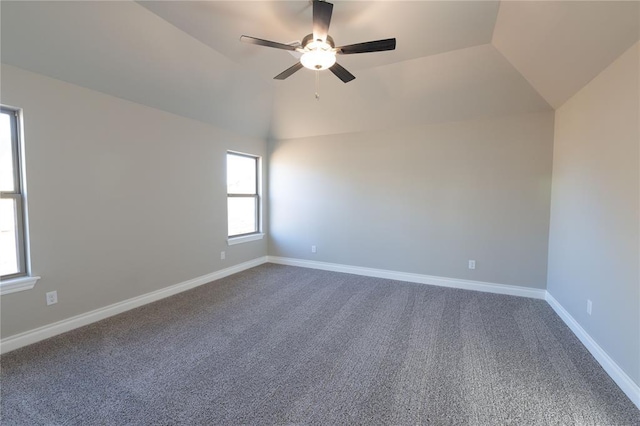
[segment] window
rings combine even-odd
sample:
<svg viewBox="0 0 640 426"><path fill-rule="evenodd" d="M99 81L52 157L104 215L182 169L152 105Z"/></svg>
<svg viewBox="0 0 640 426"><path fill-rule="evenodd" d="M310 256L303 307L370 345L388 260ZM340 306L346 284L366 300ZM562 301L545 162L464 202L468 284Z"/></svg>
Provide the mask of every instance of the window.
<svg viewBox="0 0 640 426"><path fill-rule="evenodd" d="M227 152L227 193L228 215L228 236L231 245L232 239L240 242L262 238L260 231L260 172L260 158L255 156L233 152ZM256 237L241 239L239 237Z"/></svg>
<svg viewBox="0 0 640 426"><path fill-rule="evenodd" d="M18 110L0 106L0 254L0 275L2 280L1 293L3 294L33 287L38 277L27 277L29 271L27 241L26 236L26 216L25 191L22 156L22 142L21 137L20 114Z"/></svg>

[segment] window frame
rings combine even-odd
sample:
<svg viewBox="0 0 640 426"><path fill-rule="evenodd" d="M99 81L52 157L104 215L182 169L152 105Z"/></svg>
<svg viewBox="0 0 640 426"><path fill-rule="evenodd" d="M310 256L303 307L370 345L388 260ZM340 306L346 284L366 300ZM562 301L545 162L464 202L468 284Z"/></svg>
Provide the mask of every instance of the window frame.
<svg viewBox="0 0 640 426"><path fill-rule="evenodd" d="M12 158L14 185L13 191L0 191L0 199L11 199L15 201L16 211L15 223L17 236L16 252L19 271L15 273L0 276L0 295L31 289L40 278L31 274L28 220L27 191L26 187L24 129L22 109L0 104L0 113L9 115L11 119L11 132Z"/></svg>
<svg viewBox="0 0 640 426"><path fill-rule="evenodd" d="M228 173L227 176L227 240L229 245L261 239L263 235L261 231L262 227L261 218L262 218L261 197L261 157L256 155L235 151L227 150L225 157L225 171L228 171L228 159L230 155L247 158L251 159L255 161L255 193L248 194L232 193L228 192ZM248 233L229 235L229 224L228 207L230 198L250 198L254 199L255 207L255 229L257 230Z"/></svg>
<svg viewBox="0 0 640 426"><path fill-rule="evenodd" d="M22 168L21 135L19 123L20 119L20 111L15 109L0 105L0 113L10 115L13 175L14 186L13 191L4 191L0 192L0 199L10 199L14 201L16 210L16 222L17 242L16 253L19 272L11 274L0 276L3 281L21 277L28 275L26 246L25 241L25 218L24 197L22 173L23 167Z"/></svg>

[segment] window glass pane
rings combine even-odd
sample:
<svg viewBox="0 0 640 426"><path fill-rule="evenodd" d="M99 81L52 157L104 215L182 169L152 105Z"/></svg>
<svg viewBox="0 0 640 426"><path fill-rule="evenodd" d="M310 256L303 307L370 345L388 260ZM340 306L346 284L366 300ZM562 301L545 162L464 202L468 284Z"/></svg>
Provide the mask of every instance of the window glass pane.
<svg viewBox="0 0 640 426"><path fill-rule="evenodd" d="M255 158L231 154L227 154L227 192L233 194L257 194L256 181L256 168L257 162Z"/></svg>
<svg viewBox="0 0 640 426"><path fill-rule="evenodd" d="M0 191L10 192L14 192L14 176L13 153L13 147L11 133L11 121L13 117L9 114L5 113L0 113Z"/></svg>
<svg viewBox="0 0 640 426"><path fill-rule="evenodd" d="M253 197L228 197L228 235L230 236L257 232L256 213L256 199Z"/></svg>
<svg viewBox="0 0 640 426"><path fill-rule="evenodd" d="M0 276L8 275L20 272L19 268L17 255L18 249L18 236L16 226L16 209L15 200L11 199L0 199Z"/></svg>

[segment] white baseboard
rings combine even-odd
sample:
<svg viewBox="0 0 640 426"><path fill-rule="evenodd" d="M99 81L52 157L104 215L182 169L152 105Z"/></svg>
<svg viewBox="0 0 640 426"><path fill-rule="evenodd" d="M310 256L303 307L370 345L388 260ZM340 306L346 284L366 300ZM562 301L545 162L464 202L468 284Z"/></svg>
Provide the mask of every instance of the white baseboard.
<svg viewBox="0 0 640 426"><path fill-rule="evenodd" d="M0 340L0 353L5 353L28 345L104 319L135 308L176 294L262 264L267 262L267 257L263 256L237 265L158 290L101 308L44 326L15 335Z"/></svg>
<svg viewBox="0 0 640 426"><path fill-rule="evenodd" d="M558 315L572 331L589 351L603 368L635 405L640 409L640 388L595 341L580 325L562 306L551 294L547 292L546 300Z"/></svg>
<svg viewBox="0 0 640 426"><path fill-rule="evenodd" d="M478 291L540 299L545 300L547 290L501 284L433 276L379 269L305 260L272 256L267 256L267 261L272 263L338 272L381 278L445 287Z"/></svg>

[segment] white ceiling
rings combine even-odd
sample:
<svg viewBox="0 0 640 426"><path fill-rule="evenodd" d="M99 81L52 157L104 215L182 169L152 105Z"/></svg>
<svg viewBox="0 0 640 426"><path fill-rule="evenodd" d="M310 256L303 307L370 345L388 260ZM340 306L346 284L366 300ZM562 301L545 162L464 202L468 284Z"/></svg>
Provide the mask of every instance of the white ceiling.
<svg viewBox="0 0 640 426"><path fill-rule="evenodd" d="M258 137L289 138L431 122L453 121L523 112L549 110L562 104L640 38L638 2L557 1L553 2L439 1L335 1L330 33L338 45L394 37L398 38L396 51L342 56L338 60L358 78L346 85L328 72L320 73L320 102L314 101L314 73L303 69L282 82L271 78L297 61L289 52L241 43L238 38L243 34L285 43L299 40L311 31L311 6L305 1L263 1L41 2L0 2L1 22L0 30L2 62L143 104Z"/></svg>
<svg viewBox="0 0 640 426"><path fill-rule="evenodd" d="M500 2L401 1L346 2L335 1L329 32L338 46L367 41L396 37L398 44L396 51L339 57L340 63L354 71L483 44L490 43ZM270 79L296 62L288 52L239 43L238 39L242 34L285 43L299 41L312 30L312 8L309 1L255 1L219 2L145 1L140 4L237 63L257 71L261 76Z"/></svg>

